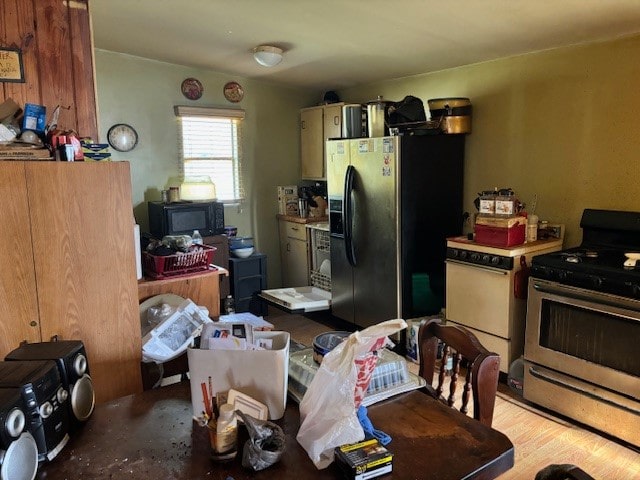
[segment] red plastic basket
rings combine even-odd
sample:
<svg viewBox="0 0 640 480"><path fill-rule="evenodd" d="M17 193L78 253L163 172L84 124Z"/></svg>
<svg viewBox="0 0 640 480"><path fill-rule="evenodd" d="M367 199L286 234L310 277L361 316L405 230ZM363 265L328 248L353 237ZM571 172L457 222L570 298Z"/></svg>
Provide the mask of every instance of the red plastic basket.
<svg viewBox="0 0 640 480"><path fill-rule="evenodd" d="M192 250L186 253L177 253L173 255L165 256L157 256L143 251L143 256L145 275L154 279L158 279L200 271L207 270L212 262L216 247L205 245L192 246Z"/></svg>

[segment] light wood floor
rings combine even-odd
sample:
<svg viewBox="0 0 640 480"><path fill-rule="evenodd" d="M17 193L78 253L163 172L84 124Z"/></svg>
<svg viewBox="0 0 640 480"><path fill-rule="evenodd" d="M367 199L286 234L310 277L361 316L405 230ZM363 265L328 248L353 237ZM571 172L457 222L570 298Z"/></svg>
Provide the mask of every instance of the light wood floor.
<svg viewBox="0 0 640 480"><path fill-rule="evenodd" d="M513 468L501 476L501 480L513 479L514 480L533 479L538 471L549 464L555 463L560 464L568 463L577 465L595 478L601 480L627 480L640 479L640 453L582 426L538 408L524 401L506 386L500 383L492 427L502 432L513 442L515 449L515 464ZM274 324L277 330L289 331L293 340L310 346L314 337L319 334L331 330L342 328L319 314L311 314L306 316L282 314L279 310L270 310L266 320ZM417 365L410 363L410 370L417 374Z"/></svg>

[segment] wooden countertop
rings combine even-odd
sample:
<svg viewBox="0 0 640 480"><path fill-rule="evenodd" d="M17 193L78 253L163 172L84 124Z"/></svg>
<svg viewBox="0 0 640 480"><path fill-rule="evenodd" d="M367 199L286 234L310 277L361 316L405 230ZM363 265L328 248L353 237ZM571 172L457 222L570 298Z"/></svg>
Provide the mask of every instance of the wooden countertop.
<svg viewBox="0 0 640 480"><path fill-rule="evenodd" d="M315 223L324 222L328 221L328 216L318 217L304 217L285 215L281 214L277 214L277 218L283 220L302 224Z"/></svg>

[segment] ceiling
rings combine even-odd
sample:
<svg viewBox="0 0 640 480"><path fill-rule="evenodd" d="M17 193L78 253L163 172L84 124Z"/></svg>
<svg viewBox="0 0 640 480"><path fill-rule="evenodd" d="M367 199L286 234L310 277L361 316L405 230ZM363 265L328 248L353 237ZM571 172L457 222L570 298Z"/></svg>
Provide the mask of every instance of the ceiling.
<svg viewBox="0 0 640 480"><path fill-rule="evenodd" d="M207 69L288 86L323 90L334 90L377 81L436 71L531 52L596 41L601 41L640 33L640 0L286 0L190 0L186 2L171 0L89 0L96 48L192 67ZM259 44L269 44L285 49L283 61L273 68L261 67L252 59L252 49Z"/></svg>

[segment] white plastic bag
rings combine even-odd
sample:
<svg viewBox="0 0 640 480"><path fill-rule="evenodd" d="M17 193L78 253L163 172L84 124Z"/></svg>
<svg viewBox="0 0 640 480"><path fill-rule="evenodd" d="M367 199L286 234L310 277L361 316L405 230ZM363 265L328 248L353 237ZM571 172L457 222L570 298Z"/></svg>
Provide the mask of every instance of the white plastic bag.
<svg viewBox="0 0 640 480"><path fill-rule="evenodd" d="M356 413L376 364L371 352L383 347L387 337L407 327L406 321L399 319L394 319L374 325L351 335L326 355L300 403L301 426L296 438L319 470L325 468L334 461L334 447L359 441L364 439L364 433Z"/></svg>

